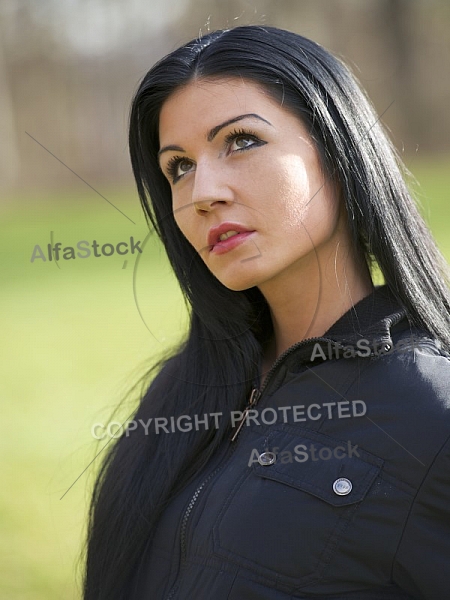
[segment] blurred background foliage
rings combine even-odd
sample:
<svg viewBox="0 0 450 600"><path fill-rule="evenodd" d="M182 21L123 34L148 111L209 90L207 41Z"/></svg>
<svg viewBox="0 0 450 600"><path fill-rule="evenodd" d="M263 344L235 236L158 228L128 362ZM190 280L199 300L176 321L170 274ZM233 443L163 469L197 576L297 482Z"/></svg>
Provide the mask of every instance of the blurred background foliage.
<svg viewBox="0 0 450 600"><path fill-rule="evenodd" d="M0 166L2 358L1 367L2 433L0 437L3 482L0 488L0 598L11 600L79 599L80 555L91 486L100 457L85 469L108 442L94 439L90 430L96 422L108 423L115 408L126 397L114 420L125 420L132 411L138 392L128 395L129 389L162 352L180 339L187 323L186 309L162 249L146 226L134 187L127 149L127 124L130 101L140 79L158 58L195 36L213 29L251 23L289 28L325 45L349 64L381 114L392 103L381 118L414 178L410 184L445 256L450 257L449 223L450 89L450 2L443 0L2 0L0 7ZM60 241L65 247L84 240L116 244L133 237L146 245L139 262L134 255L53 261L31 260L34 246Z"/></svg>

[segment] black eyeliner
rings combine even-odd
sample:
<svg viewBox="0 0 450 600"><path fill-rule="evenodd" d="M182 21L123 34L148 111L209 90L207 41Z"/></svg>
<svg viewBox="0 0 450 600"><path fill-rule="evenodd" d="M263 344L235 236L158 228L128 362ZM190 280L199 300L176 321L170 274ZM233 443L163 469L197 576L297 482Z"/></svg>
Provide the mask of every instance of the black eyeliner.
<svg viewBox="0 0 450 600"><path fill-rule="evenodd" d="M249 149L254 146L265 145L263 144L267 143L260 139L258 135L251 130L247 129L239 128L241 129L236 129L231 132L225 136L224 140L225 144L229 144L235 140L240 137L247 137L253 140L255 143L250 146L238 149L239 151Z"/></svg>

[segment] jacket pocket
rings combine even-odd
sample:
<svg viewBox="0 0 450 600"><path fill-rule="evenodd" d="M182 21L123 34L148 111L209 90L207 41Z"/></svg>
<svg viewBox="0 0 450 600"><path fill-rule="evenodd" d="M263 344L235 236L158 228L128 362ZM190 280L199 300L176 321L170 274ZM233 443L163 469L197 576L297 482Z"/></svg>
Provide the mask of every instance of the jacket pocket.
<svg viewBox="0 0 450 600"><path fill-rule="evenodd" d="M348 527L359 527L354 518L356 511L367 495L383 465L383 460L362 450L347 440L343 441L315 432L284 425L256 438L244 471L228 493L213 528L214 554L235 562L288 589L323 578Z"/></svg>

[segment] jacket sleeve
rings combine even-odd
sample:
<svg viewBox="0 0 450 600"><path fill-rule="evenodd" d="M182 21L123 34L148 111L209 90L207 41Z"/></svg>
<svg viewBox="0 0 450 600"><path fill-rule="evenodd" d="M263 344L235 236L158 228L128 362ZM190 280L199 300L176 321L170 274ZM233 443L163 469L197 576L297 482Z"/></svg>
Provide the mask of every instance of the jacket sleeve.
<svg viewBox="0 0 450 600"><path fill-rule="evenodd" d="M443 600L450 597L450 436L433 462L418 491L406 523L393 566L393 580L401 588L418 600Z"/></svg>

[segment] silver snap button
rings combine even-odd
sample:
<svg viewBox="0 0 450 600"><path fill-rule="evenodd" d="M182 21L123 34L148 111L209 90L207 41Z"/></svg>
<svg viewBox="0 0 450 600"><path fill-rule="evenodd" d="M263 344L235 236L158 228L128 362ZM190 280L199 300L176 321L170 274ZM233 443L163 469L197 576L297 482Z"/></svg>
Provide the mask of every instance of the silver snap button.
<svg viewBox="0 0 450 600"><path fill-rule="evenodd" d="M263 452L258 458L258 462L263 466L268 466L273 464L276 460L276 455L272 452Z"/></svg>
<svg viewBox="0 0 450 600"><path fill-rule="evenodd" d="M352 484L350 480L346 478L338 478L333 484L333 491L338 495L346 495L350 493L352 489Z"/></svg>

